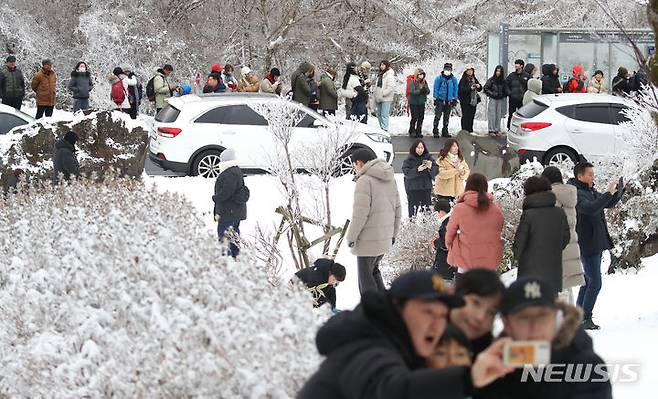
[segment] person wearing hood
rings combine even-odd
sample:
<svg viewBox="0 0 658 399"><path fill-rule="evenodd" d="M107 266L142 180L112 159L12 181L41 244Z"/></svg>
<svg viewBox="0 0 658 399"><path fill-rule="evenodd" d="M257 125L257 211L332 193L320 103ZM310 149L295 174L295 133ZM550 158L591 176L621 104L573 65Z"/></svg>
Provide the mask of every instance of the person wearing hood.
<svg viewBox="0 0 658 399"><path fill-rule="evenodd" d="M501 122L506 112L507 105L508 87L505 80L505 73L502 64L495 67L494 75L487 80L484 87L484 93L489 98L487 106L488 132L490 136L498 136L501 132Z"/></svg>
<svg viewBox="0 0 658 399"><path fill-rule="evenodd" d="M558 94L563 92L563 89L559 79L559 69L553 64L544 64L542 67L542 94Z"/></svg>
<svg viewBox="0 0 658 399"><path fill-rule="evenodd" d="M226 87L222 81L221 74L217 73L211 73L208 77L205 85L203 88L203 93L222 93L226 92Z"/></svg>
<svg viewBox="0 0 658 399"><path fill-rule="evenodd" d="M532 78L528 80L528 89L524 95L523 100L523 104L524 106L533 101L537 96L541 95L542 89L542 81L536 78Z"/></svg>
<svg viewBox="0 0 658 399"><path fill-rule="evenodd" d="M408 101L411 114L411 119L408 134L410 136L419 138L423 136L422 129L424 119L427 97L430 91L424 70L418 68L415 70L413 80L409 81L408 88L409 92Z"/></svg>
<svg viewBox="0 0 658 399"><path fill-rule="evenodd" d="M131 114L131 105L129 99L129 88L137 85L137 80L135 76L129 78L125 73L122 68L116 67L108 79L111 85L111 98L113 102L117 107L117 109L125 113Z"/></svg>
<svg viewBox="0 0 658 399"><path fill-rule="evenodd" d="M376 111L380 128L385 131L389 131L389 122L390 108L394 98L395 86L396 81L395 77L395 73L391 67L391 63L387 60L382 60L379 66L379 73L377 77L374 92L374 98L376 105Z"/></svg>
<svg viewBox="0 0 658 399"><path fill-rule="evenodd" d="M49 59L42 60L42 68L39 69L32 79L31 86L36 95L37 112L35 118L38 119L42 118L45 114L46 117L51 117L56 103L56 74L52 67L52 63Z"/></svg>
<svg viewBox="0 0 658 399"><path fill-rule="evenodd" d="M260 89L260 80L252 70L247 66L243 66L240 71L242 77L238 83L237 91L242 92L257 93Z"/></svg>
<svg viewBox="0 0 658 399"><path fill-rule="evenodd" d="M587 86L587 92L597 94L607 94L608 90L605 84L604 75L603 71L597 70L592 78L589 82Z"/></svg>
<svg viewBox="0 0 658 399"><path fill-rule="evenodd" d="M624 191L623 184L619 185L617 181L612 181L608 184L607 191L602 194L594 189L594 168L592 164L585 162L581 162L574 166L574 177L567 182L577 188L577 220L576 229L578 236L580 251L585 277L585 285L580 287L577 300L578 306L582 308L584 313L583 325L585 329L599 329L600 327L593 322L593 311L597 298L602 286L601 273L601 261L603 252L613 248L613 243L609 233L605 216L605 209L613 208L620 201Z"/></svg>
<svg viewBox="0 0 658 399"><path fill-rule="evenodd" d="M556 206L556 196L551 190L551 184L548 179L538 176L532 176L525 181L524 186L525 198L523 204L523 211L516 232L512 248L514 257L518 267L518 277L530 276L546 280L556 291L552 293L555 297L562 289L563 270L562 265L562 252L566 247L570 239L569 225L564 211Z"/></svg>
<svg viewBox="0 0 658 399"><path fill-rule="evenodd" d="M300 64L291 77L291 85L293 94L292 99L306 106L310 105L312 97L318 93L313 92L309 83L309 78L313 78L315 71L314 65L305 61Z"/></svg>
<svg viewBox="0 0 658 399"><path fill-rule="evenodd" d="M18 110L20 110L22 106L22 102L25 95L25 80L22 72L16 65L16 56L11 55L6 58L6 63L4 68L0 69L0 98L3 104L10 106Z"/></svg>
<svg viewBox="0 0 658 399"><path fill-rule="evenodd" d="M345 280L346 274L346 268L340 264L333 261L332 259L320 258L315 261L312 266L303 269L296 272L295 276L303 282L313 297L313 304L316 308L321 306L326 303L330 304L332 310L336 309L336 291L335 287L341 282Z"/></svg>
<svg viewBox="0 0 658 399"><path fill-rule="evenodd" d="M165 105L165 99L173 95L174 89L170 85L167 79L173 72L173 66L166 64L163 68L155 70L157 71L153 79L153 86L155 95L155 99L156 115Z"/></svg>
<svg viewBox="0 0 658 399"><path fill-rule="evenodd" d="M413 217L416 213L424 208L429 208L431 205L432 184L437 168L434 164L434 160L426 146L422 140L418 139L413 142L410 148L408 157L404 160L402 168L404 176L404 185L407 196L408 208L408 217Z"/></svg>
<svg viewBox="0 0 658 399"><path fill-rule="evenodd" d="M475 116L477 104L482 100L478 92L482 91L482 87L475 75L474 67L468 63L458 86L458 96L462 111L461 126L462 130L469 132L473 132L473 123Z"/></svg>
<svg viewBox="0 0 658 399"><path fill-rule="evenodd" d="M320 81L320 96L319 100L320 102L319 107L322 111L323 116L331 115L335 116L338 105L338 95L335 80L337 73L335 69L331 68L328 68L322 75Z"/></svg>
<svg viewBox="0 0 658 399"><path fill-rule="evenodd" d="M524 95L527 90L527 82L530 77L524 70L525 63L522 59L517 59L514 64L515 70L508 75L506 79L506 82L508 86L509 97L508 108L509 116L508 114L507 128L509 131L512 118L515 111L523 106L523 99ZM530 70L534 69L534 64Z"/></svg>
<svg viewBox="0 0 658 399"><path fill-rule="evenodd" d="M260 92L273 94L280 95L282 91L281 76L281 71L277 68L271 68L265 75L264 79L260 82Z"/></svg>
<svg viewBox="0 0 658 399"><path fill-rule="evenodd" d="M446 327L449 310L463 306L464 302L460 297L450 294L441 277L427 270L418 270L404 274L394 280L389 290L382 292L368 292L362 296L361 302L354 310L341 312L330 319L317 333L316 342L319 353L326 358L298 393L297 399L346 399L359 398L382 399L430 399L438 396L444 399L463 399L484 386L514 370L502 363L502 349L506 341L501 339L479 355L471 367L458 366L441 369L426 369L427 359L434 354L436 346Z"/></svg>
<svg viewBox="0 0 658 399"><path fill-rule="evenodd" d="M452 201L464 192L465 182L470 173L470 169L464 158L457 140L450 138L444 144L444 146L440 152L436 163L438 167L438 173L435 180L434 193L438 198Z"/></svg>
<svg viewBox="0 0 658 399"><path fill-rule="evenodd" d="M448 250L445 244L445 238L451 210L451 205L449 201L440 199L435 202L434 207L434 212L436 215L440 224L438 234L431 240L432 246L435 251L435 258L432 269L443 278L445 284L450 287L454 287L454 282L456 270L447 263Z"/></svg>
<svg viewBox="0 0 658 399"><path fill-rule="evenodd" d="M217 225L219 242L223 242L225 238L228 238L230 255L235 259L239 254L239 245L240 223L247 219L247 203L250 197L250 192L244 181L244 175L237 162L235 151L231 148L223 150L220 156L220 173L216 180L215 185L213 198L215 221L219 224Z"/></svg>
<svg viewBox="0 0 658 399"><path fill-rule="evenodd" d="M225 64L223 71L223 80L225 84L231 92L237 91L238 87L238 82L234 75L234 66L231 64Z"/></svg>
<svg viewBox="0 0 658 399"><path fill-rule="evenodd" d="M569 79L566 84L566 88L565 92L570 93L585 93L587 88L586 89L586 85L587 77L583 73L583 67L580 65L575 65L572 70L572 75Z"/></svg>
<svg viewBox="0 0 658 399"><path fill-rule="evenodd" d="M544 169L542 176L548 179L551 183L551 189L556 197L556 206L562 209L566 215L570 231L570 240L567 246L562 253L562 291L560 295L564 302L574 305L575 301L572 292L572 287L579 287L585 284L583 273L583 268L580 259L580 250L578 244L578 236L576 230L577 212L576 214L577 194L577 189L572 185L564 184L562 173L556 166L549 166Z"/></svg>
<svg viewBox="0 0 658 399"><path fill-rule="evenodd" d="M633 89L632 86L628 70L624 67L619 67L617 75L613 78L611 90L613 95L624 96L629 95Z"/></svg>
<svg viewBox="0 0 658 399"><path fill-rule="evenodd" d="M54 169L52 177L52 182L55 186L59 183L61 175L66 182L72 178L80 175L80 167L77 159L75 146L78 139L77 134L72 131L68 131L63 137L56 141L55 146L55 153L53 159L53 165Z"/></svg>
<svg viewBox="0 0 658 399"><path fill-rule="evenodd" d="M72 94L74 100L73 111L74 113L80 110L85 110L89 108L89 100L90 92L93 88L93 81L89 70L85 62L78 62L78 63L72 72L68 87Z"/></svg>
<svg viewBox="0 0 658 399"><path fill-rule="evenodd" d="M456 105L458 97L458 81L453 75L453 67L451 63L446 63L441 74L435 78L433 86L433 93L435 110L435 114L433 124L433 137L439 137L438 124L442 116L443 118L443 126L441 134L442 137L450 137L448 128L451 111Z"/></svg>
<svg viewBox="0 0 658 399"><path fill-rule="evenodd" d="M351 252L357 256L357 262L359 282L359 289L361 294L367 291L384 291L385 287L379 268L379 264L384 254L391 249L399 230L401 218L401 205L393 167L383 160L377 158L373 151L369 149L358 149L353 153L351 158L356 171L353 209L351 221L346 237Z"/></svg>
<svg viewBox="0 0 658 399"><path fill-rule="evenodd" d="M351 120L353 100L357 95L356 87L361 86L361 84L357 69L356 63L350 61L346 66L345 72L341 86L338 94L345 99L346 120Z"/></svg>
<svg viewBox="0 0 658 399"><path fill-rule="evenodd" d="M520 368L480 390L474 395L474 399L556 399L583 399L587 398L612 399L612 389L603 359L595 353L591 337L580 326L581 310L567 304L556 302L553 296L554 288L547 282L539 278L526 277L517 279L505 292L501 304L501 311L504 328L503 335L515 341L542 341L550 343L550 363L561 367L538 369L546 372L539 374L546 377L541 379L531 376L525 379L521 377L528 369ZM574 379L571 367L575 367L575 374L581 376Z"/></svg>
<svg viewBox="0 0 658 399"><path fill-rule="evenodd" d="M501 236L504 223L504 219L500 206L494 202L492 194L488 192L488 182L485 176L475 172L467 179L465 191L460 197L451 214L446 234L446 245L449 251L448 256L448 263L454 267L458 267L457 282L460 278L460 274L472 269L482 268L495 271L500 265L503 255L503 243Z"/></svg>

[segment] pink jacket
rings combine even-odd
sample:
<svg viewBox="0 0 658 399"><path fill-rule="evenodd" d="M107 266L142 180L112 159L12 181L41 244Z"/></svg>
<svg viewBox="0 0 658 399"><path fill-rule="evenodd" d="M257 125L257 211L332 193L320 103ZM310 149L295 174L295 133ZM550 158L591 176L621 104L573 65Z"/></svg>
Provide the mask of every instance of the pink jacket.
<svg viewBox="0 0 658 399"><path fill-rule="evenodd" d="M483 212L477 212L477 192L467 190L460 198L452 211L446 233L446 245L449 251L447 261L452 266L466 269L483 268L493 270L497 269L502 260L503 252L503 242L501 236L504 220L500 207L494 202L491 194L487 194L491 202L490 208Z"/></svg>

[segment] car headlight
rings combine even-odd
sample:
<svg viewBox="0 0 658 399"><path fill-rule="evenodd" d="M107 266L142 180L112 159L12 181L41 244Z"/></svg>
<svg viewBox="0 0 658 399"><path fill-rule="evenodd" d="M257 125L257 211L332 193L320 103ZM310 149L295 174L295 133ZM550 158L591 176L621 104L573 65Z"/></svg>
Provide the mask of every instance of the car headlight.
<svg viewBox="0 0 658 399"><path fill-rule="evenodd" d="M373 141L380 143L391 143L391 141L390 136L384 135L377 133L366 133L365 135L370 139Z"/></svg>

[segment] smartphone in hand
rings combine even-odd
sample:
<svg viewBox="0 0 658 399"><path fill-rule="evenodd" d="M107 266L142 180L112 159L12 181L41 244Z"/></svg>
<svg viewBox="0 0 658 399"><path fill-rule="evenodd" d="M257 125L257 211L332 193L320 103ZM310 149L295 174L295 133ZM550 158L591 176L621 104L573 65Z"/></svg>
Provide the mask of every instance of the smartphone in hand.
<svg viewBox="0 0 658 399"><path fill-rule="evenodd" d="M624 180L623 176L621 176L618 181L617 185L617 189L618 191L622 191L624 186Z"/></svg>

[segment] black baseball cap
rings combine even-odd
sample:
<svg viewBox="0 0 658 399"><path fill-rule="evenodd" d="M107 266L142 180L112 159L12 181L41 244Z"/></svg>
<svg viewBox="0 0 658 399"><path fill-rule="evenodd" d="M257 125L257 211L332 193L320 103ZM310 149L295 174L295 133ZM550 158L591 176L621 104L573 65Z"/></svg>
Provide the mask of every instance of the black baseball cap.
<svg viewBox="0 0 658 399"><path fill-rule="evenodd" d="M416 270L404 274L395 279L390 287L389 292L392 298L404 300L412 299L435 300L443 302L450 308L464 307L465 303L462 297L450 293L445 285L443 278L436 273L428 270Z"/></svg>
<svg viewBox="0 0 658 399"><path fill-rule="evenodd" d="M6 59L6 63L15 62L16 62L16 57L12 55L9 55Z"/></svg>
<svg viewBox="0 0 658 399"><path fill-rule="evenodd" d="M500 310L503 315L515 313L529 306L538 306L557 307L553 289L551 284L541 279L533 277L525 277L519 279L510 285L504 293L501 302Z"/></svg>

